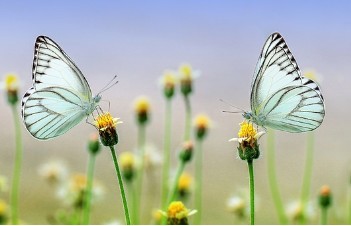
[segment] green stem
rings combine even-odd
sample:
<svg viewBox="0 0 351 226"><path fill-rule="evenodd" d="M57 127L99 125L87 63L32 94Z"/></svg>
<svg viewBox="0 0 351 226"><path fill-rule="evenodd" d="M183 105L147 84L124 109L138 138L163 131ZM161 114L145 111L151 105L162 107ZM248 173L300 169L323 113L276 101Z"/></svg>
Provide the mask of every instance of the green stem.
<svg viewBox="0 0 351 226"><path fill-rule="evenodd" d="M139 224L140 220L140 215L141 197L143 181L145 156L145 146L146 134L145 125L139 125L138 130L138 148L140 161L141 163L137 173L136 186L136 201L137 205L134 208L135 213L134 214L135 219L135 224Z"/></svg>
<svg viewBox="0 0 351 226"><path fill-rule="evenodd" d="M131 225L129 213L127 200L125 194L122 177L121 174L117 159L115 152L115 150L114 146L110 146L110 148L114 163L116 171L118 181L121 195L124 209L125 219L127 225Z"/></svg>
<svg viewBox="0 0 351 226"><path fill-rule="evenodd" d="M250 221L251 225L254 225L255 223L255 203L254 198L255 194L254 179L253 162L252 160L248 160L249 179L250 193Z"/></svg>
<svg viewBox="0 0 351 226"><path fill-rule="evenodd" d="M92 153L89 152L89 156L87 174L87 186L85 199L83 213L83 224L85 225L89 225L90 221L91 204L92 194L93 182L94 174L95 162L96 158L96 154Z"/></svg>
<svg viewBox="0 0 351 226"><path fill-rule="evenodd" d="M325 207L321 207L321 225L327 225L327 208Z"/></svg>
<svg viewBox="0 0 351 226"><path fill-rule="evenodd" d="M129 200L131 200L132 205L131 207L133 211L132 212L132 223L135 224L136 215L134 214L136 214L135 209L137 205L136 194L135 184L130 181L128 182L127 183L127 187L129 196Z"/></svg>
<svg viewBox="0 0 351 226"><path fill-rule="evenodd" d="M187 95L185 96L184 97L186 114L185 119L185 128L184 137L184 141L186 141L190 140L191 132L191 107L190 100L188 95Z"/></svg>
<svg viewBox="0 0 351 226"><path fill-rule="evenodd" d="M274 130L269 129L268 132L267 143L268 149L267 147L268 175L269 183L275 207L278 214L280 224L287 224L288 221L286 216L280 194L276 177L275 161L275 157L274 136Z"/></svg>
<svg viewBox="0 0 351 226"><path fill-rule="evenodd" d="M170 99L166 99L165 120L165 125L164 146L163 160L162 179L162 187L161 192L162 190L161 203L162 209L165 209L167 204L166 205L167 197L168 185L170 165L170 158L171 138L171 117L172 119L171 103Z"/></svg>
<svg viewBox="0 0 351 226"><path fill-rule="evenodd" d="M179 166L178 167L175 178L173 185L172 184L172 189L168 197L167 206L172 202L175 201L177 195L177 191L178 183L180 177L184 170L185 166L185 162L183 161L181 161Z"/></svg>
<svg viewBox="0 0 351 226"><path fill-rule="evenodd" d="M306 217L305 216L305 211L309 195L311 183L312 171L313 164L314 148L314 134L315 133L311 132L307 134L307 145L306 156L304 172L302 187L300 200L301 204L301 212L302 216L300 219L300 224L305 224Z"/></svg>
<svg viewBox="0 0 351 226"><path fill-rule="evenodd" d="M11 202L11 223L15 225L19 224L18 223L18 210L19 190L19 186L21 173L21 169L23 153L22 135L21 133L20 124L19 113L18 113L16 105L11 105L14 120L15 130L15 141L16 145L15 160L13 171L12 183Z"/></svg>
<svg viewBox="0 0 351 226"><path fill-rule="evenodd" d="M202 183L203 185L202 178L202 165L203 159L202 146L202 142L199 138L196 141L196 146L195 157L196 155L195 162L195 176L196 180L195 187L195 209L199 212L194 216L195 218L194 224L200 225L201 224L202 214Z"/></svg>
<svg viewBox="0 0 351 226"><path fill-rule="evenodd" d="M350 187L351 180L349 180L348 183L348 197L347 206L348 204L347 209L348 207L347 216L347 224L351 225L351 185Z"/></svg>

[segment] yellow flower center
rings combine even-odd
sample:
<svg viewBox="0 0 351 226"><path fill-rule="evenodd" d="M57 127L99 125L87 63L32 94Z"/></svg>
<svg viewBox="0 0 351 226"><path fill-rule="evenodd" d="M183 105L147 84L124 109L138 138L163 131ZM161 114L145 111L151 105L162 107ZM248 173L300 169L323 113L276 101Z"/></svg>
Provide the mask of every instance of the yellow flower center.
<svg viewBox="0 0 351 226"><path fill-rule="evenodd" d="M188 213L188 210L181 201L174 201L169 205L168 212L167 211L168 218L174 218L181 219L187 217Z"/></svg>
<svg viewBox="0 0 351 226"><path fill-rule="evenodd" d="M121 168L124 169L130 169L134 168L135 163L135 159L134 155L130 152L123 152L122 154L121 152L120 159Z"/></svg>
<svg viewBox="0 0 351 226"><path fill-rule="evenodd" d="M178 189L181 190L189 190L192 180L192 179L191 175L187 173L183 173L180 177L178 183Z"/></svg>
<svg viewBox="0 0 351 226"><path fill-rule="evenodd" d="M95 123L94 121L96 127L100 130L105 130L107 128L115 128L118 123L122 123L121 122L117 120L120 118L113 118L109 112L105 112L107 113L99 114L95 121Z"/></svg>
<svg viewBox="0 0 351 226"><path fill-rule="evenodd" d="M181 75L181 80L190 81L192 80L192 69L191 65L187 64L184 64L180 66L179 71Z"/></svg>
<svg viewBox="0 0 351 226"><path fill-rule="evenodd" d="M143 96L138 98L137 98L134 105L135 109L135 110L138 114L148 112L150 108L150 104L148 98L147 98Z"/></svg>
<svg viewBox="0 0 351 226"><path fill-rule="evenodd" d="M329 186L325 185L323 186L322 186L320 191L320 195L325 197L330 196L331 191Z"/></svg>
<svg viewBox="0 0 351 226"><path fill-rule="evenodd" d="M205 129L209 127L210 122L208 117L206 115L202 114L200 115L198 115L195 119L195 126L198 128L205 128Z"/></svg>
<svg viewBox="0 0 351 226"><path fill-rule="evenodd" d="M165 72L164 76L163 77L163 85L167 87L174 87L176 82L176 78L173 72Z"/></svg>
<svg viewBox="0 0 351 226"><path fill-rule="evenodd" d="M247 138L247 140L249 140L254 139L257 133L256 129L253 126L253 124L246 121L245 121L240 124L240 129L238 133L239 138Z"/></svg>
<svg viewBox="0 0 351 226"><path fill-rule="evenodd" d="M7 76L6 74L5 81L5 89L8 91L14 91L18 90L19 85L18 81L18 77L16 75L12 74L8 74Z"/></svg>
<svg viewBox="0 0 351 226"><path fill-rule="evenodd" d="M81 174L74 174L71 179L70 186L71 190L77 192L79 192L85 190L87 185L87 179L85 175Z"/></svg>

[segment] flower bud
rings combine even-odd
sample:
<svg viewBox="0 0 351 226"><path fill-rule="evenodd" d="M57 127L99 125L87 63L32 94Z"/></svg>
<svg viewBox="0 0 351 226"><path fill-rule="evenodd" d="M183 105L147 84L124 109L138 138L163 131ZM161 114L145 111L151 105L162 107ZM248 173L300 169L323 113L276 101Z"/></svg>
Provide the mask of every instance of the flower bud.
<svg viewBox="0 0 351 226"><path fill-rule="evenodd" d="M118 142L118 135L116 129L116 125L123 122L119 121L118 122L119 118L112 118L111 114L109 112L105 112L107 113L100 114L95 121L95 127L98 129L100 137L101 143L105 146L113 146L117 144Z"/></svg>
<svg viewBox="0 0 351 226"><path fill-rule="evenodd" d="M332 200L331 191L329 187L330 186L325 185L321 187L319 197L319 203L322 208L328 208L331 204Z"/></svg>
<svg viewBox="0 0 351 226"><path fill-rule="evenodd" d="M90 135L90 138L88 144L88 150L91 154L95 155L96 154L100 151L101 147L100 149L100 144L98 135L95 133L94 133Z"/></svg>
<svg viewBox="0 0 351 226"><path fill-rule="evenodd" d="M149 121L150 103L147 97L143 96L136 98L134 105L135 110L137 119L137 121L140 125L144 125Z"/></svg>
<svg viewBox="0 0 351 226"><path fill-rule="evenodd" d="M181 151L179 156L181 161L186 162L190 161L192 157L193 151L193 143L190 141L188 141L183 143L183 147L182 151Z"/></svg>

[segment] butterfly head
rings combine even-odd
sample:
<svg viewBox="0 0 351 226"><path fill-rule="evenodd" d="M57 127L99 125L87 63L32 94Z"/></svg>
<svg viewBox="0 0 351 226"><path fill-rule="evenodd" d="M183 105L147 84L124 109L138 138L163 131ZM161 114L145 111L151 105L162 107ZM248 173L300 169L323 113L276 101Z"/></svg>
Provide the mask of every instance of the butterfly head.
<svg viewBox="0 0 351 226"><path fill-rule="evenodd" d="M93 97L93 100L95 104L99 103L101 99L101 97L100 93L98 94L97 95Z"/></svg>
<svg viewBox="0 0 351 226"><path fill-rule="evenodd" d="M253 117L251 112L245 112L241 115L247 120L252 120Z"/></svg>

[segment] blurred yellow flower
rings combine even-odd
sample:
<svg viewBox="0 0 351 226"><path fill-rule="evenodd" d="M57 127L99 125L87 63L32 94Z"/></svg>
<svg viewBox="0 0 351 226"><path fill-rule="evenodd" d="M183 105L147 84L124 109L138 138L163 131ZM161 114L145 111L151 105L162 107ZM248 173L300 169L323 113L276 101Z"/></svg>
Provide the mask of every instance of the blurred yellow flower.
<svg viewBox="0 0 351 226"><path fill-rule="evenodd" d="M146 113L150 111L150 103L149 99L145 96L141 96L137 98L134 102L134 108L136 113L139 114Z"/></svg>
<svg viewBox="0 0 351 226"><path fill-rule="evenodd" d="M8 213L8 206L6 202L0 199L0 224L3 225L7 224L8 216L9 218Z"/></svg>
<svg viewBox="0 0 351 226"><path fill-rule="evenodd" d="M309 69L311 70L306 70L303 74L303 76L309 79L315 81L313 82L321 83L323 79L322 80L322 76L313 69Z"/></svg>
<svg viewBox="0 0 351 226"><path fill-rule="evenodd" d="M156 224L161 224L162 222L163 215L161 211L156 209L155 208L152 212L153 223Z"/></svg>
<svg viewBox="0 0 351 226"><path fill-rule="evenodd" d="M193 179L191 175L189 173L185 172L183 172L178 181L178 191L180 194L181 195L187 195L185 194L189 193Z"/></svg>
<svg viewBox="0 0 351 226"><path fill-rule="evenodd" d="M162 77L161 78L161 82L160 82L163 88L165 96L168 98L172 97L174 95L174 91L176 83L177 83L177 79L176 72L170 71L168 70L164 72Z"/></svg>
<svg viewBox="0 0 351 226"><path fill-rule="evenodd" d="M119 159L120 157L120 163L122 171L124 169L134 169L135 167L135 156L132 152L126 151L121 153Z"/></svg>
<svg viewBox="0 0 351 226"><path fill-rule="evenodd" d="M5 76L5 87L4 87L7 92L13 92L18 91L19 87L19 81L18 77L14 74L9 74Z"/></svg>
<svg viewBox="0 0 351 226"><path fill-rule="evenodd" d="M197 138L200 139L204 138L206 136L209 126L210 128L211 122L208 116L204 114L200 114L196 116L194 122L195 130Z"/></svg>

